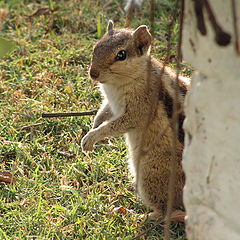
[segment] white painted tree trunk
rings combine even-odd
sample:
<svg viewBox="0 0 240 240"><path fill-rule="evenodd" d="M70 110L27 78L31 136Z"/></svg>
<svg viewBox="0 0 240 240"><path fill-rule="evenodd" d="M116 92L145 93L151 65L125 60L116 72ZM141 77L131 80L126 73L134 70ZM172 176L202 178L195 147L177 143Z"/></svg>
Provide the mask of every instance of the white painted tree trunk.
<svg viewBox="0 0 240 240"><path fill-rule="evenodd" d="M192 0L185 0L185 7L184 29L183 36L183 58L197 70L193 76L192 85L185 104L186 119L184 125L186 134L184 155L183 158L183 165L186 176L186 185L184 191L184 202L187 213L187 219L186 228L188 239L211 240L240 240L240 55L237 55L235 47L235 40L231 5L231 1L221 0L208 0L215 15L217 21L223 29L231 35L231 42L228 46L222 47L218 46L214 40L214 32L211 25L205 7L204 10L204 18L207 28L207 35L203 37L197 28L197 23ZM238 31L240 34L240 0L235 0L237 7L236 12L238 16Z"/></svg>

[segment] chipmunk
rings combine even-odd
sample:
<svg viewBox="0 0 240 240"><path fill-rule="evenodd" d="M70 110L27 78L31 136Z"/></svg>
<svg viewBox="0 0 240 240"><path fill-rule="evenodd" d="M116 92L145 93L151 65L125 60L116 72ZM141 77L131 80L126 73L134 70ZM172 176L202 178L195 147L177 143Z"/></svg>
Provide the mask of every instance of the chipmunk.
<svg viewBox="0 0 240 240"><path fill-rule="evenodd" d="M173 137L172 119L174 90L174 82L177 75L167 66L162 74L163 64L150 55L150 50L152 38L147 26L143 25L139 26L136 30L122 29L114 29L113 23L110 19L105 35L94 45L93 55L89 72L90 78L100 83L100 89L104 97L103 103L94 120L93 128L84 136L81 142L83 152L89 152L93 150L95 143L108 137L116 137L125 134L129 152L129 167L133 176L139 175L135 180L138 187L138 193L145 204L153 209L150 218L155 219L166 214L167 201L168 195L168 186L170 171L170 162ZM182 192L185 180L181 164L183 145L183 136L182 123L184 118L183 111L179 119L180 127L177 145L177 162L174 209L176 209L183 205L182 200ZM177 102L183 107L184 97L187 91L187 85L184 84L183 77L179 77L180 96Z"/></svg>

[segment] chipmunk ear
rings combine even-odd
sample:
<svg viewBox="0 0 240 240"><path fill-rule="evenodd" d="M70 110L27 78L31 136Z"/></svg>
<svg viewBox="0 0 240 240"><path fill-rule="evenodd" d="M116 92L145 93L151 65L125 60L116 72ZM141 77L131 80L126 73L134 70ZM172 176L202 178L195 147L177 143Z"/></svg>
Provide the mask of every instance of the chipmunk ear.
<svg viewBox="0 0 240 240"><path fill-rule="evenodd" d="M109 20L108 24L107 29L109 35L113 35L113 32L114 24L112 20Z"/></svg>
<svg viewBox="0 0 240 240"><path fill-rule="evenodd" d="M147 51L150 45L151 45L152 37L146 25L140 25L133 33L133 35L139 55L143 55L143 53Z"/></svg>

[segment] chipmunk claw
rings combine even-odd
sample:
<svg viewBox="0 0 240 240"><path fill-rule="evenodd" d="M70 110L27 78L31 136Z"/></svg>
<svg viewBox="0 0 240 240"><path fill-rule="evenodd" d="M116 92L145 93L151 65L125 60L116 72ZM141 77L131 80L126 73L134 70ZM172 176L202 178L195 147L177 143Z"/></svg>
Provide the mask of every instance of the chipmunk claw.
<svg viewBox="0 0 240 240"><path fill-rule="evenodd" d="M95 142L94 137L94 133L93 131L89 131L82 139L81 141L81 145L83 152L88 153L86 152L90 152L94 150L94 144Z"/></svg>

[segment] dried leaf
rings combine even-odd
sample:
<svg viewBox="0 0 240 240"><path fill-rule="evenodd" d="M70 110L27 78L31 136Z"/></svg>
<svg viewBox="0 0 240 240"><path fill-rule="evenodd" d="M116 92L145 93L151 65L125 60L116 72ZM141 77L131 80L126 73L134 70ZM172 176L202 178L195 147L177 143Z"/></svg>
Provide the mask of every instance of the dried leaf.
<svg viewBox="0 0 240 240"><path fill-rule="evenodd" d="M0 172L0 182L11 183L15 184L15 180L12 175L11 173L7 172Z"/></svg>
<svg viewBox="0 0 240 240"><path fill-rule="evenodd" d="M118 214L123 214L124 216L127 212L127 209L125 207L121 206L119 207L115 207L113 210L114 212Z"/></svg>
<svg viewBox="0 0 240 240"><path fill-rule="evenodd" d="M52 11L49 9L51 8L45 7L41 8L39 8L35 13L29 16L30 17L34 17L47 14Z"/></svg>
<svg viewBox="0 0 240 240"><path fill-rule="evenodd" d="M30 18L32 17L41 16L39 15L44 15L55 12L56 11L60 8L57 6L56 8L52 9L51 9L48 7L39 8L36 12L29 16Z"/></svg>

